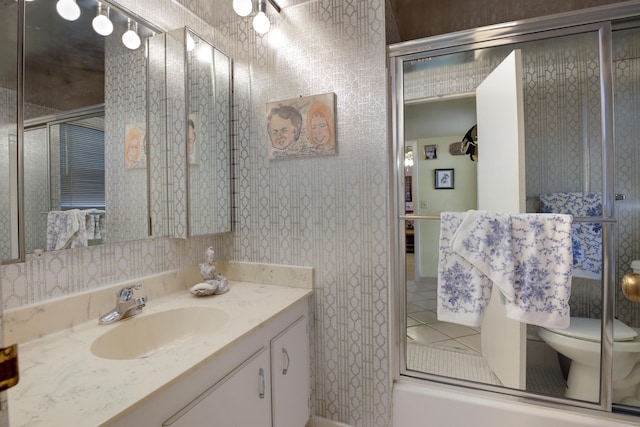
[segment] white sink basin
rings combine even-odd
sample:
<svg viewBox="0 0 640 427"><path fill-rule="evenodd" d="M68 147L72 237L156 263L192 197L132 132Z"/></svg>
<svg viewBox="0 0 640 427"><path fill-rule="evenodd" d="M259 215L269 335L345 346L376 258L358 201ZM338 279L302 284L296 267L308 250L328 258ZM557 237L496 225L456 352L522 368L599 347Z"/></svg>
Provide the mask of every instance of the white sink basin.
<svg viewBox="0 0 640 427"><path fill-rule="evenodd" d="M96 339L91 346L91 352L96 356L107 359L124 360L148 357L160 351L170 351L195 338L214 333L222 328L228 320L228 315L222 310L206 307L185 307L168 310L147 315L143 314L123 321L116 325Z"/></svg>

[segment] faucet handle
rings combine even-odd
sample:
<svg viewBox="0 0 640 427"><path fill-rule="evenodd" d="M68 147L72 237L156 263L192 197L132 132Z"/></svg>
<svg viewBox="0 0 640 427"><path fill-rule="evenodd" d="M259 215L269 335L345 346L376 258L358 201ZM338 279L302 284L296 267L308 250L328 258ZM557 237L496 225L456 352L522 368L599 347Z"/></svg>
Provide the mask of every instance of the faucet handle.
<svg viewBox="0 0 640 427"><path fill-rule="evenodd" d="M147 296L143 296L135 298L135 304L141 308L145 306L148 300Z"/></svg>
<svg viewBox="0 0 640 427"><path fill-rule="evenodd" d="M132 285L123 287L118 291L117 295L119 298L120 302L125 302L131 300L131 299L133 295L133 291L141 288L143 284L139 283Z"/></svg>

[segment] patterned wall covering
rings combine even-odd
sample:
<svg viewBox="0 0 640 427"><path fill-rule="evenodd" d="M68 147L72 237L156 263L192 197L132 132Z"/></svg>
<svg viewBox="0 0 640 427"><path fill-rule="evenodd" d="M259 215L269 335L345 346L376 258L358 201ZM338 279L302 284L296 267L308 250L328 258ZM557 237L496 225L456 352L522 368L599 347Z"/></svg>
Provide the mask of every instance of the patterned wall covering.
<svg viewBox="0 0 640 427"><path fill-rule="evenodd" d="M617 257L616 314L627 323L635 327L640 327L640 304L626 299L620 291L620 278L625 274L631 272L631 262L640 258L640 145L637 140L640 133L640 122L637 115L640 109L640 30L632 29L614 33L613 41L614 53L614 123L617 175L615 179L615 191L626 196L625 200L616 202L615 207L618 220L616 242Z"/></svg>
<svg viewBox="0 0 640 427"><path fill-rule="evenodd" d="M49 156L47 146L47 128L39 128L24 132L24 146L25 163L24 197L25 217L25 238L26 251L29 253L36 249L46 250L46 221L49 208L49 170L48 166Z"/></svg>
<svg viewBox="0 0 640 427"><path fill-rule="evenodd" d="M204 250L208 245L213 245L217 255L223 259L227 254L228 242L223 238L200 237L187 240L162 238L101 245L85 248L46 252L40 256L29 255L26 262L6 265L2 265L2 292L4 308L13 308L75 293L93 289L127 280L193 265L201 262Z"/></svg>
<svg viewBox="0 0 640 427"><path fill-rule="evenodd" d="M168 156L166 142L167 129L166 110L165 59L165 34L160 34L149 38L148 43L148 53L147 100L149 108L147 117L148 121L147 131L149 135L148 141L149 147L148 153L149 171L149 189L151 225L151 235L155 237L168 236L168 214L167 210L168 186L167 180L168 174Z"/></svg>
<svg viewBox="0 0 640 427"><path fill-rule="evenodd" d="M11 146L11 142L15 143L17 136L16 120L17 120L15 107L17 100L15 91L4 88L0 88L0 199L5 201L10 200L9 191L9 151ZM0 203L0 236L10 236L10 206L6 203ZM4 238L0 240L0 259L11 259L11 240Z"/></svg>
<svg viewBox="0 0 640 427"><path fill-rule="evenodd" d="M312 352L314 359L314 413L357 426L390 425L390 381L388 345L387 249L387 185L386 108L384 32L384 4L351 1L310 1L284 9L281 17L272 18L272 30L262 38L256 37L250 19L234 20L218 28L230 41L229 48L211 41L234 59L235 151L234 260L314 266L316 271L315 282L317 291L314 306L316 325ZM337 93L338 153L336 157L275 162L266 161L266 102L331 91ZM210 2L188 2L205 19L210 16ZM223 16L230 6L222 1L218 8ZM276 44L278 35L282 36L280 44Z"/></svg>
<svg viewBox="0 0 640 427"><path fill-rule="evenodd" d="M280 17L271 17L272 29L265 37L257 37L249 19L234 20L228 30L233 45L229 53L234 58L237 180L234 186L237 192L233 259L237 260L312 266L315 270L315 329L312 346L314 378L313 413L354 426L390 426L391 373L389 364L388 263L388 191L384 25L384 1L308 1L286 8ZM333 157L272 161L266 159L266 102L328 92L337 93L337 155Z"/></svg>
<svg viewBox="0 0 640 427"><path fill-rule="evenodd" d="M145 238L148 234L148 201L147 172L146 168L126 168L125 155L126 125L146 122L147 103L146 98L146 58L144 49L128 50L117 37L107 37L106 42L105 65L105 222L105 232L104 241L109 242L118 242Z"/></svg>

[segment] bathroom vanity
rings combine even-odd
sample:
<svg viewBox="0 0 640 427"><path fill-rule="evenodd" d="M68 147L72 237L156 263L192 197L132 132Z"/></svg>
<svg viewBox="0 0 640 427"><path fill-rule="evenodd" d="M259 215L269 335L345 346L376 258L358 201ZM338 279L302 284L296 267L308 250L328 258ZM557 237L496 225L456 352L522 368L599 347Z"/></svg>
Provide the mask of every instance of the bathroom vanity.
<svg viewBox="0 0 640 427"><path fill-rule="evenodd" d="M197 267L153 276L139 280L144 286L137 292L148 296L148 303L141 315L109 325L98 325L98 314L110 310L116 291L129 282L33 306L4 312L8 339L19 339L20 383L9 391L11 426L171 426L175 427L200 426L213 420L217 425L286 426L303 426L309 418L310 371L308 320L308 300L312 293L312 269L244 263L230 263L219 268L230 280L230 291L222 295L200 298L190 295L188 288L199 281ZM117 336L117 340L105 341L107 335Z"/></svg>

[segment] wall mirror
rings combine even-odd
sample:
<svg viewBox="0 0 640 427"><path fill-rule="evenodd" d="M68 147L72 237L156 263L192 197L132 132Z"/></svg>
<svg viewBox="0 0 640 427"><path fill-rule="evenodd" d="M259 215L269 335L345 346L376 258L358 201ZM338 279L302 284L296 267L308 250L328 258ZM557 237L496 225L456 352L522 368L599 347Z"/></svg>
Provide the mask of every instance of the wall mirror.
<svg viewBox="0 0 640 427"><path fill-rule="evenodd" d="M36 2L25 2L23 115L24 141L19 140L17 130L2 122L0 164L4 164L0 203L0 236L0 261L24 260L24 254L163 236L181 237L222 232L230 230L229 150L230 60L194 34L189 39L198 47L190 56L190 106L187 114L185 74L171 73L165 65L187 55L186 40L180 56L165 47L162 31L105 3L94 0L77 0L79 17L73 21L63 18L56 9L56 0L40 0ZM14 43L2 43L3 62L0 75L9 77L1 89L14 101L1 104L3 121L17 110L16 72L18 58ZM4 40L17 39L16 10L22 3L0 7L0 27ZM167 118L166 87L185 86L179 109L183 126L174 126L176 118ZM167 171L169 145L191 159L180 165L184 178L178 177L177 167ZM192 190L188 205L176 206L168 193L169 183L183 193ZM192 222L191 232L181 231L167 222L177 216L182 223ZM187 121L194 122L193 144L188 144ZM153 59L148 49L153 40L160 48ZM94 24L98 16L104 26ZM196 146L193 156L186 152Z"/></svg>
<svg viewBox="0 0 640 427"><path fill-rule="evenodd" d="M18 149L2 152L3 161L11 166L23 164L24 168L10 184L9 193L23 194L23 198L2 198L3 209L18 214L0 219L8 224L2 227L3 232L19 236L21 250L2 248L2 260L21 258L35 251L57 250L103 243L146 238L149 232L146 150L146 39L158 31L138 19L134 20L112 7L94 0L75 1L77 8L64 18L57 10L55 0L42 0L35 2L25 2L23 100L24 136ZM5 58L17 58L17 51L2 52ZM0 11L0 22L12 18L4 11ZM0 24L3 31L12 31L17 32L15 27ZM103 16L103 27L94 23L97 16ZM2 108L14 109L14 105L6 105ZM3 234L0 242L8 241ZM16 224L25 224L19 230Z"/></svg>
<svg viewBox="0 0 640 427"><path fill-rule="evenodd" d="M187 27L167 32L152 38L149 42L150 76L154 97L166 91L165 97L167 106L166 121L167 144L165 153L158 158L152 154L151 163L166 164L172 189L167 195L168 217L161 223L168 228L168 235L183 238L231 231L230 150L231 76L231 59ZM151 127L163 126L164 116L150 115ZM164 80L172 83L164 86Z"/></svg>
<svg viewBox="0 0 640 427"><path fill-rule="evenodd" d="M228 57L189 29L186 36L188 77L187 98L188 113L187 120L187 149L189 204L189 234L193 236L218 233L230 231L230 217L231 211L230 194L230 162L231 62Z"/></svg>

